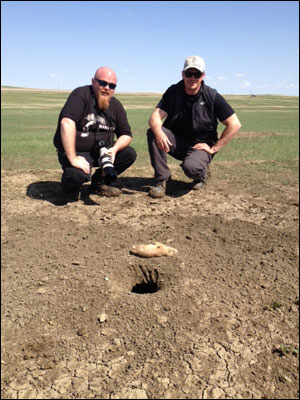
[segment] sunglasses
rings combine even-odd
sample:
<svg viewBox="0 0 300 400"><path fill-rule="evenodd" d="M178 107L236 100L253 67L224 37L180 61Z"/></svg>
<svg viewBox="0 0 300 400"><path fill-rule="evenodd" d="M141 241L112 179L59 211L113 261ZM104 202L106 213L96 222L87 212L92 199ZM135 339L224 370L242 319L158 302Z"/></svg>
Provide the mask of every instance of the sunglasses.
<svg viewBox="0 0 300 400"><path fill-rule="evenodd" d="M113 83L109 83L105 81L100 79L94 78L98 83L101 87L106 87L108 85L111 90L114 90L115 89L117 85Z"/></svg>
<svg viewBox="0 0 300 400"><path fill-rule="evenodd" d="M202 74L199 70L199 72L195 72L185 71L185 73L184 71L185 77L189 78L193 77L197 79L201 78Z"/></svg>

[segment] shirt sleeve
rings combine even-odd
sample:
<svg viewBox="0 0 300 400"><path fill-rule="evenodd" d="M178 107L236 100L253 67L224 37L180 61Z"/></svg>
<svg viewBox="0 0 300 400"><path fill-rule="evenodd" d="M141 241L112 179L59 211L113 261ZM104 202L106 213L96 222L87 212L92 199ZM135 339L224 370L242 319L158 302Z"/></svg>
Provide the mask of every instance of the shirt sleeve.
<svg viewBox="0 0 300 400"><path fill-rule="evenodd" d="M172 106L174 102L174 100L172 104L171 99L171 88L168 88L157 105L156 108L158 108L166 112L168 115L171 114L172 110Z"/></svg>
<svg viewBox="0 0 300 400"><path fill-rule="evenodd" d="M221 122L225 120L235 113L235 111L233 109L222 96L218 93L217 93L215 101L215 109L216 115L219 121Z"/></svg>
<svg viewBox="0 0 300 400"><path fill-rule="evenodd" d="M127 114L122 104L118 101L117 104L116 123L116 134L118 138L122 135L126 135L132 137L131 127L130 126L127 118Z"/></svg>
<svg viewBox="0 0 300 400"><path fill-rule="evenodd" d="M76 124L81 120L85 110L85 100L82 95L78 89L75 89L69 96L64 106L61 111L61 119L64 118L69 118L73 120Z"/></svg>

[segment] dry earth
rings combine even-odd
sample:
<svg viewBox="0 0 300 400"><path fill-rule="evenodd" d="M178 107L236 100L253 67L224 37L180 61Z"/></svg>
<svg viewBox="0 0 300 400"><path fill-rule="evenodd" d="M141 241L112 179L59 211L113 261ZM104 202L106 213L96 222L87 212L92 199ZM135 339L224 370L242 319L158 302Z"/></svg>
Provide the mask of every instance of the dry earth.
<svg viewBox="0 0 300 400"><path fill-rule="evenodd" d="M214 169L207 188L201 192L194 192L175 166L169 196L161 200L151 199L146 193L153 182L147 169L132 169L117 181L123 192L119 198L86 197L87 186L83 187L82 201L65 204L60 193L60 170L2 172L2 321L1 396L5 399L87 399L91 398L114 399L247 399L298 399L299 336L298 225L298 184L282 186L273 179L259 190L244 183L221 179ZM132 245L158 242L174 247L179 251L174 257L141 258L130 253Z"/></svg>

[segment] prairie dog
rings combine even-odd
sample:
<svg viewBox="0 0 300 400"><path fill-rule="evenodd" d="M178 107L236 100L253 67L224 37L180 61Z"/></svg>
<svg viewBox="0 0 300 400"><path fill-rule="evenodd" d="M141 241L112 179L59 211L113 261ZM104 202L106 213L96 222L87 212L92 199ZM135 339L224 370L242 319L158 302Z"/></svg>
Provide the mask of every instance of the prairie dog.
<svg viewBox="0 0 300 400"><path fill-rule="evenodd" d="M150 244L146 245L142 244L138 245L133 245L132 248L131 252L134 254L144 257L166 256L172 256L175 254L177 254L178 250L174 248L170 247L158 242L155 242L155 244Z"/></svg>

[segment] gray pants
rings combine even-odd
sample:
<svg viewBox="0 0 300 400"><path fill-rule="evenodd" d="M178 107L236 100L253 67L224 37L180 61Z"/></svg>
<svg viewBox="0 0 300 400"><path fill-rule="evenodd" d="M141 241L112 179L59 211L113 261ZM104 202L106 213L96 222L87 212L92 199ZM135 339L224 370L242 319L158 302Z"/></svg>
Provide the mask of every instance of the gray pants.
<svg viewBox="0 0 300 400"><path fill-rule="evenodd" d="M182 162L180 165L186 176L194 180L200 180L204 183L208 165L214 157L203 150L192 149L193 145L190 140L188 140L181 136L175 134L170 130L163 127L162 129L169 139L172 144L169 153L159 150L156 144L155 137L151 129L148 129L147 133L148 147L152 168L153 166L155 174L154 176L157 181L168 180L171 176L171 172L167 165L167 154Z"/></svg>

